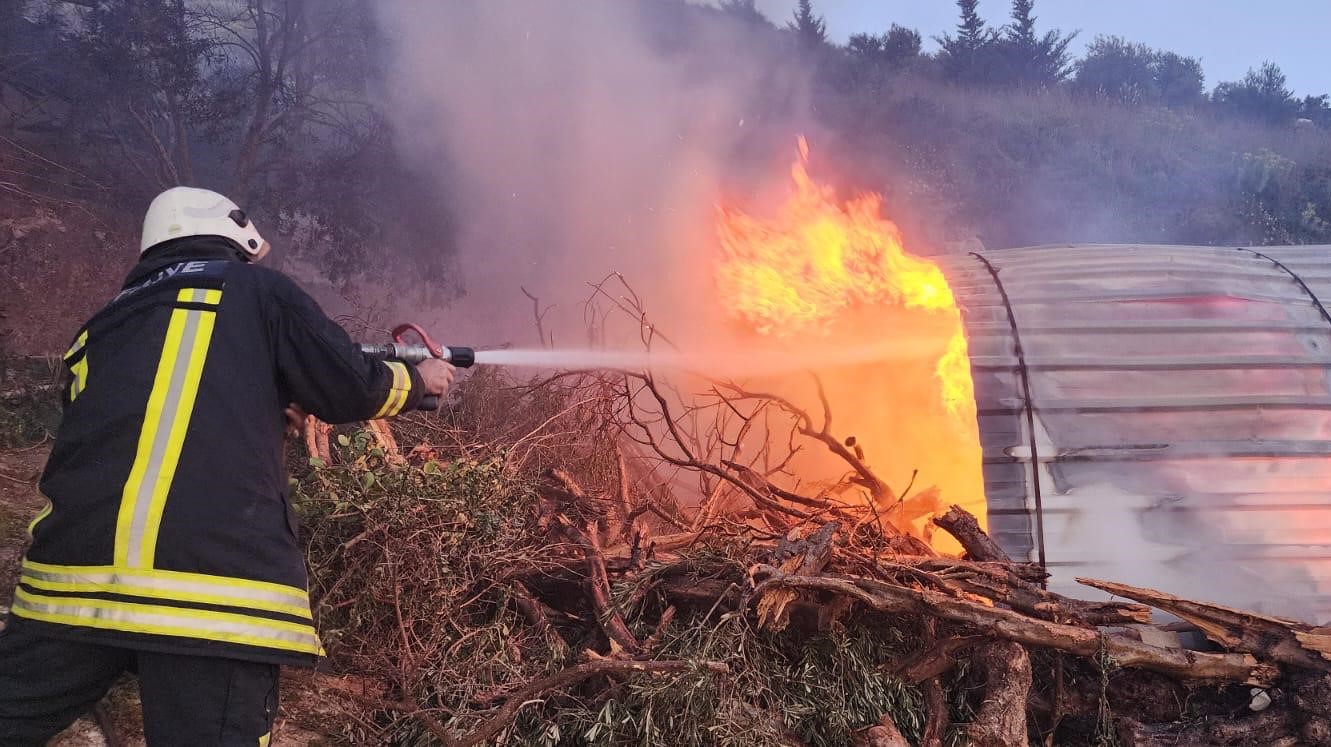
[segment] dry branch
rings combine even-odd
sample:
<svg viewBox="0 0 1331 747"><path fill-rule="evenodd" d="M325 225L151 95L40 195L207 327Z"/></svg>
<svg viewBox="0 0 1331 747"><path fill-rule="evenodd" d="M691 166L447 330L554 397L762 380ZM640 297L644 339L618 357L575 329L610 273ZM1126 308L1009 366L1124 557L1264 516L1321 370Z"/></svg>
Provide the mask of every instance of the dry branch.
<svg viewBox="0 0 1331 747"><path fill-rule="evenodd" d="M528 621L546 640L551 649L560 659L570 651L568 644L550 622L546 605L533 597L530 591L519 581L513 581L513 598L520 611Z"/></svg>
<svg viewBox="0 0 1331 747"><path fill-rule="evenodd" d="M981 528L976 518L958 505L952 505L946 513L933 519L933 523L946 531L956 538L971 559L979 561L993 561L1011 563L1011 558Z"/></svg>
<svg viewBox="0 0 1331 747"><path fill-rule="evenodd" d="M951 670L957 663L959 654L971 648L985 639L980 636L955 636L937 642L931 647L900 662L893 673L904 681L913 684L937 677Z"/></svg>
<svg viewBox="0 0 1331 747"><path fill-rule="evenodd" d="M536 741L549 725L610 728L612 741L660 739L637 728L644 714L670 713L673 728L689 728L688 744L741 739L756 730L775 743L900 745L899 723L918 744L941 747L967 732L976 744L1023 744L1028 708L1052 743L1085 744L1111 724L1106 702L1141 734L1196 733L1155 703L1189 702L1189 713L1233 715L1238 683L1280 684L1271 715L1240 719L1256 733L1298 734L1311 744L1331 716L1331 686L1290 682L1326 670L1327 630L1100 581L1096 587L1142 602L1091 602L1064 597L1041 588L1049 573L1035 564L1014 562L958 507L933 520L966 548L967 559L942 557L892 523L909 514L851 444L833 435L830 406L811 413L776 397L717 383L702 405L646 372L552 375L511 395L543 406L527 414L491 391L473 409L439 418L494 423L493 412L504 413L506 437L431 423L430 459L452 460L448 470L428 473L414 463L383 465L396 474L367 491L354 471L341 482L357 499L327 495L328 519L344 530L319 536L322 620L336 620L338 657L373 671L384 692L403 693L374 718L385 742L433 740L449 745ZM1144 643L1150 604L1204 629L1225 651L1206 653ZM813 490L791 468L790 455L810 442L844 460L850 478ZM698 667L723 680L691 690L627 675L684 672ZM612 298L632 314L646 345L662 340L631 291ZM777 677L759 658L792 646L800 668ZM585 663L551 674L550 655L566 660L570 644L589 647ZM466 471L502 449L500 476ZM348 463L320 471L319 485L335 485L340 471L366 468ZM1146 694L1123 706L1119 680ZM948 723L957 708L970 711L969 728ZM909 720L893 708L917 708L922 698L925 714ZM788 624L800 633L775 637L769 631ZM844 698L856 676L866 685ZM873 687L887 675L898 687ZM316 454L319 432L306 432ZM1208 735L1231 733L1212 723Z"/></svg>
<svg viewBox="0 0 1331 747"><path fill-rule="evenodd" d="M1119 666L1144 669L1187 680L1242 682L1256 684L1271 684L1279 674L1278 669L1247 654L1215 654L1157 647L1122 636L1029 618L1018 613L949 597L938 593L879 583L873 593L842 579L790 576L771 566L761 566L752 571L755 580L761 579L752 596L759 598L770 589L792 588L846 595L879 612L928 616L973 626L990 635L1029 645L1049 648L1088 657L1106 653Z"/></svg>

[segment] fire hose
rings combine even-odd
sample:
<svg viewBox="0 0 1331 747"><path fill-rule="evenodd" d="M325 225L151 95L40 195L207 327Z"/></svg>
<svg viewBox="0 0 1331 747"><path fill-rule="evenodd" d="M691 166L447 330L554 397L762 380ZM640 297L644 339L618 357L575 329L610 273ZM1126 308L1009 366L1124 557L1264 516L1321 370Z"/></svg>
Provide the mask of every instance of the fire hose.
<svg viewBox="0 0 1331 747"><path fill-rule="evenodd" d="M374 358L387 361L391 360L415 364L430 358L435 358L449 363L458 368L470 368L475 362L475 352L473 348L461 346L446 346L436 343L422 327L414 323L404 323L394 328L391 333L392 341L387 343L361 343L360 348L363 353ZM435 395L428 395L421 400L415 409L423 411L437 410L439 406L439 397ZM409 332L414 332L420 339L419 343L408 342L405 338Z"/></svg>

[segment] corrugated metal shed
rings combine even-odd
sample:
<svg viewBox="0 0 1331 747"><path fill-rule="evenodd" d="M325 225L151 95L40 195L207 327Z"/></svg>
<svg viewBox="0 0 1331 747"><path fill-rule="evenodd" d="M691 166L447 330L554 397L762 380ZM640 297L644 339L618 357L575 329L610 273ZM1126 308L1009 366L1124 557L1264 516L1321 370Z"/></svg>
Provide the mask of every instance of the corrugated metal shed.
<svg viewBox="0 0 1331 747"><path fill-rule="evenodd" d="M1238 248L1080 244L994 251L944 259L970 339L991 531L1014 556L1046 561L1055 575L1053 589L1070 590L1075 576L1109 578L1322 622L1331 618L1331 318L1321 300L1331 303L1331 246Z"/></svg>

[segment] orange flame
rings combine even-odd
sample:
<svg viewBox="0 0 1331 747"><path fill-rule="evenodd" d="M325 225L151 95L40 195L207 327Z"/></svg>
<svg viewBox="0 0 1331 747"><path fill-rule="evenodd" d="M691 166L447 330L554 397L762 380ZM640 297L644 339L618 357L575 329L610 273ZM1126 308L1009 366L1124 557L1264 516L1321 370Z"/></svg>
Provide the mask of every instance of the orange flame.
<svg viewBox="0 0 1331 747"><path fill-rule="evenodd" d="M734 313L752 323L760 333L799 334L831 323L847 308L856 304L897 303L908 307L935 310L955 309L955 301L941 270L933 263L906 254L897 227L881 217L881 197L867 193L839 206L831 187L815 183L807 173L808 145L802 135L799 139L800 159L791 167L795 190L776 218L764 221L733 209L721 208L720 239L727 258L718 269L717 278L722 297L735 299Z"/></svg>
<svg viewBox="0 0 1331 747"><path fill-rule="evenodd" d="M985 524L985 516L973 387L965 338L955 298L938 264L906 252L897 225L883 217L882 197L865 193L841 203L833 188L810 178L808 141L799 137L799 157L790 169L794 188L773 216L758 217L733 207L719 207L717 225L722 255L715 269L717 289L729 315L764 336L786 337L814 335L841 344L868 343L890 338L907 324L914 338L928 338L928 365L923 378L904 365L877 363L867 370L844 374L842 386L828 386L842 393L839 412L873 410L856 423L860 442L878 441L880 451L867 454L876 471L919 469L922 489L896 507L902 528L928 538L930 516L950 503L962 503ZM960 549L942 532L931 540L936 548L947 551ZM908 436L916 443L902 448L901 420L913 424ZM913 449L910 459L928 464L902 464L903 454ZM920 395L925 392L937 405L921 405ZM959 494L939 497L954 487ZM864 326L866 309L874 318Z"/></svg>

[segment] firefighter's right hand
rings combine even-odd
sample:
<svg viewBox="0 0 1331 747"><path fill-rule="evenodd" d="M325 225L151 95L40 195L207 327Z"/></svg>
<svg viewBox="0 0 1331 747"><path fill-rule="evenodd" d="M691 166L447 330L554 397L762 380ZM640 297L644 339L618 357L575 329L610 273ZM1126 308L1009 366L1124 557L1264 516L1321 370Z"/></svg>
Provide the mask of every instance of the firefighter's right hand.
<svg viewBox="0 0 1331 747"><path fill-rule="evenodd" d="M441 397L450 387L455 375L455 368L450 363L434 358L430 358L419 363L416 367L422 379L427 393Z"/></svg>

